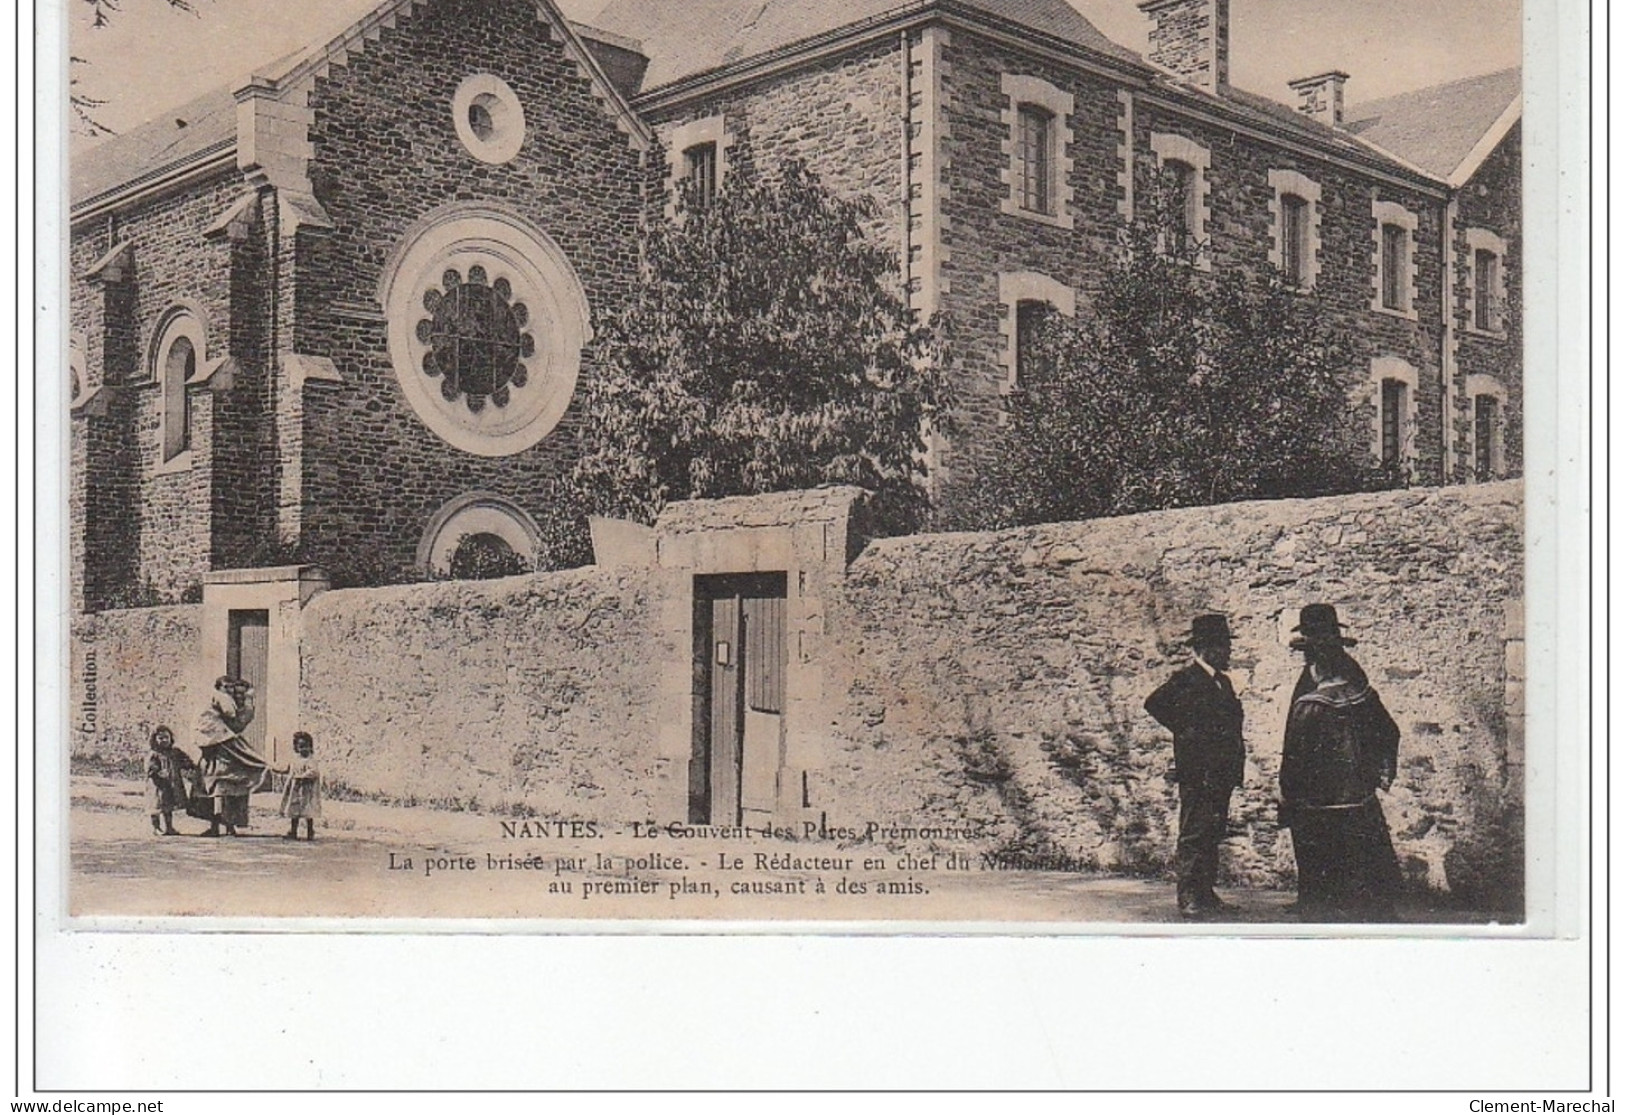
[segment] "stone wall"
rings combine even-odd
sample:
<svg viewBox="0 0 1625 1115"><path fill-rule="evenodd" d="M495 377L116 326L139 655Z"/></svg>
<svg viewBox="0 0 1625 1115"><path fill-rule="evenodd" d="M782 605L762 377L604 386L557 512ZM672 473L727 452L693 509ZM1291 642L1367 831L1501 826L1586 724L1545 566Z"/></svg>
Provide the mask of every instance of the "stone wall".
<svg viewBox="0 0 1625 1115"><path fill-rule="evenodd" d="M877 209L868 231L874 241L895 249L900 243L903 217L902 115L903 62L897 42L889 42L670 109L648 109L664 148L670 148L675 129L695 121L721 115L725 132L723 164L735 166L748 150L759 168L770 173L787 159L800 159L831 189L845 197L868 197ZM668 203L665 176L681 173L682 152L665 150L662 180L649 200L650 214L659 215Z"/></svg>
<svg viewBox="0 0 1625 1115"><path fill-rule="evenodd" d="M1177 812L1176 789L1163 778L1171 762L1171 739L1141 711L1144 697L1189 655L1180 643L1192 614L1226 612L1237 635L1233 677L1247 712L1247 785L1235 803L1223 864L1230 880L1283 885L1292 879L1291 839L1274 822L1282 728L1301 660L1286 647L1301 604L1333 602L1361 645L1354 649L1403 731L1399 780L1384 803L1406 871L1418 886L1487 892L1489 902L1513 902L1520 866L1521 767L1508 785L1508 642L1522 637L1522 486L1499 485L1225 506L983 534L925 536L876 542L855 563L829 624L848 652L846 676L825 685L846 695L833 735L829 794L843 816L978 821L1012 851L1060 851L1106 870L1160 871L1170 863Z"/></svg>
<svg viewBox="0 0 1625 1115"><path fill-rule="evenodd" d="M1116 246L1120 223L1121 122L1117 86L1107 80L956 29L945 50L943 91L947 139L941 172L947 185L941 206L946 227L941 308L953 325L958 373L955 420L963 427L941 455L947 519L957 521L953 511L998 442L992 436L1004 413L1014 332L1013 312L1001 304L999 274L1037 272L1081 294L1095 288ZM1071 228L1004 211L1011 194L1011 99L1001 88L1005 74L1037 77L1074 97L1074 112L1061 123L1071 168Z"/></svg>
<svg viewBox="0 0 1625 1115"><path fill-rule="evenodd" d="M1401 359L1416 370L1411 465L1420 483L1438 483L1443 478L1440 382L1442 344L1442 201L1212 122L1165 97L1132 96L1111 81L966 32L955 31L946 52L947 153L944 162L946 233L943 306L955 326L960 433L944 456L949 522L964 485L970 485L997 441L989 436L1004 410L1014 324L998 290L1000 273L1035 272L1075 290L1081 314L1117 248L1123 217L1150 196L1159 174L1153 134L1177 136L1203 147L1209 159L1201 224L1213 273L1266 274L1276 235L1271 171L1299 171L1319 186L1316 304L1351 346L1348 387L1357 404L1354 420L1377 428L1371 362L1384 356ZM1000 210L1010 193L1009 98L1000 88L1006 74L1040 78L1073 98L1074 112L1064 120L1071 200L1066 209L1072 227ZM1411 315L1372 310L1376 287L1374 200L1399 203L1418 220L1411 244L1415 286ZM1124 168L1126 127L1133 132L1132 199Z"/></svg>
<svg viewBox="0 0 1625 1115"><path fill-rule="evenodd" d="M213 508L253 521L252 495L265 491L243 478L255 468L243 445L265 377L257 342L248 335L259 323L247 297L251 286L229 241L205 238L205 231L241 197L245 185L233 174L202 182L186 191L139 202L118 213L117 221L93 221L74 228L70 253L70 321L85 350L86 388L101 387L109 393L91 428L74 431L87 459L71 509L75 582L89 587L86 603L94 608L151 597L176 602L197 591L216 554ZM163 398L152 360L168 312L188 310L203 327L209 361L228 354L237 357L237 399L217 406L218 396L196 386L187 391L191 417L190 455L163 465ZM85 279L88 267L121 242L133 245L119 281L100 283Z"/></svg>
<svg viewBox="0 0 1625 1115"><path fill-rule="evenodd" d="M1468 390L1468 376L1489 375L1505 389L1502 437L1502 476L1520 476L1523 470L1522 197L1521 184L1522 162L1521 129L1514 128L1458 194L1455 233L1456 268L1455 273L1456 367L1459 404L1453 432L1458 452L1454 480L1474 480L1472 396ZM1506 289L1500 334L1484 334L1472 328L1474 311L1470 296L1474 254L1467 240L1468 229L1486 229L1504 239L1507 253L1501 265Z"/></svg>
<svg viewBox="0 0 1625 1115"><path fill-rule="evenodd" d="M1409 458L1414 479L1430 485L1442 480L1440 365L1442 349L1442 203L1419 192L1380 183L1342 168L1194 122L1140 100L1136 106L1137 197L1148 197L1159 170L1150 150L1152 132L1185 136L1209 151L1206 229L1214 273L1244 273L1261 280L1269 269L1279 207L1269 178L1272 171L1297 171L1318 186L1314 305L1323 322L1348 346L1347 384L1351 398L1361 400L1354 419L1375 432L1378 418L1371 376L1373 360L1397 357L1416 370L1416 392ZM1377 273L1373 201L1397 203L1418 220L1410 245L1414 289L1410 315L1372 309Z"/></svg>
<svg viewBox="0 0 1625 1115"><path fill-rule="evenodd" d="M139 762L147 753L151 731L160 724L168 725L182 743L190 739L200 710L200 686L208 683L196 675L203 608L193 605L102 612L73 621L69 673L69 750L70 756L120 764Z"/></svg>
<svg viewBox="0 0 1625 1115"><path fill-rule="evenodd" d="M1517 909L1522 859L1522 484L1507 483L1225 506L988 533L915 536L871 542L842 575L847 489L673 507L654 533L659 564L592 568L497 581L335 591L317 595L301 614L300 709L334 789L485 812L606 822L686 820L687 758L692 723L695 574L757 570L788 572L791 669L785 767L807 790L791 804L835 825L870 821L978 826L983 850L1066 856L1102 871L1165 872L1173 849L1178 793L1166 780L1172 741L1142 710L1143 698L1189 655L1182 641L1193 614L1223 611L1237 634L1232 676L1247 713L1247 784L1234 803L1223 871L1229 882L1283 886L1292 883L1291 838L1274 823L1281 734L1301 660L1287 648L1300 606L1333 602L1359 642L1355 651L1403 731L1399 779L1383 804L1412 884L1467 895L1493 909ZM94 736L75 731L74 752L124 758L143 747L152 723L192 724L185 683L201 627L197 609L173 608L97 615L75 627L75 705L93 671L99 722Z"/></svg>
<svg viewBox="0 0 1625 1115"><path fill-rule="evenodd" d="M325 776L334 788L346 787L396 800L505 813L615 822L654 816L651 794L657 776L656 739L660 712L655 703L659 656L650 652L654 620L647 571L589 569L506 580L331 592L316 598L306 611L300 666L305 729L313 733Z"/></svg>

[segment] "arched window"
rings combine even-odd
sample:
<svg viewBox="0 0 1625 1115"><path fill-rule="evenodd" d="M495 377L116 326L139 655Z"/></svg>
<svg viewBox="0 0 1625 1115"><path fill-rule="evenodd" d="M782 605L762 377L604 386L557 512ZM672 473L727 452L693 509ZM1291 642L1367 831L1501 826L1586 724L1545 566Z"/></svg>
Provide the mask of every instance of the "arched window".
<svg viewBox="0 0 1625 1115"><path fill-rule="evenodd" d="M1482 482L1497 480L1506 474L1504 445L1507 391L1504 385L1493 375L1475 374L1467 377L1466 392L1471 404L1472 436L1471 481Z"/></svg>
<svg viewBox="0 0 1625 1115"><path fill-rule="evenodd" d="M455 498L433 515L420 541L417 564L422 574L435 579L484 579L528 573L537 569L541 535L535 520L513 502L493 493L477 492Z"/></svg>
<svg viewBox="0 0 1625 1115"><path fill-rule="evenodd" d="M1181 160L1174 159L1166 162L1163 167L1169 178L1173 193L1173 218L1177 235L1183 240L1188 241L1193 238L1198 216L1197 172L1195 167Z"/></svg>
<svg viewBox="0 0 1625 1115"><path fill-rule="evenodd" d="M700 208L707 207L715 201L718 188L718 162L717 145L714 141L692 145L684 151L685 177L688 185L690 204Z"/></svg>
<svg viewBox="0 0 1625 1115"><path fill-rule="evenodd" d="M1305 263L1308 256L1308 204L1306 199L1289 193L1281 198L1281 210L1282 272L1288 282L1295 286L1305 286L1306 267Z"/></svg>
<svg viewBox="0 0 1625 1115"><path fill-rule="evenodd" d="M180 336L168 347L162 370L162 379L164 422L164 462L171 460L191 448L191 416L186 394L186 385L195 375L197 367L197 353L189 337Z"/></svg>
<svg viewBox="0 0 1625 1115"><path fill-rule="evenodd" d="M465 534L456 543L449 562L449 576L455 580L480 580L522 575L530 570L526 563L500 535L488 532Z"/></svg>
<svg viewBox="0 0 1625 1115"><path fill-rule="evenodd" d="M1467 326L1472 332L1504 338L1506 334L1506 280L1504 261L1507 255L1507 243L1490 230L1470 227L1465 234L1466 246L1470 256L1466 275L1470 309Z"/></svg>
<svg viewBox="0 0 1625 1115"><path fill-rule="evenodd" d="M1403 463L1408 384L1398 379L1384 379L1381 383L1380 410L1380 460L1383 467L1396 468Z"/></svg>
<svg viewBox="0 0 1625 1115"><path fill-rule="evenodd" d="M1039 370L1037 355L1043 329L1048 316L1054 309L1049 302L1036 299L1021 299L1016 304L1016 332L1015 381L1018 386L1026 386L1032 383Z"/></svg>
<svg viewBox="0 0 1625 1115"><path fill-rule="evenodd" d="M712 203L726 184L729 171L729 139L725 118L720 114L690 121L675 128L664 137L670 156L666 181L667 217L677 216L679 200L685 197L690 205L700 209Z"/></svg>
<svg viewBox="0 0 1625 1115"><path fill-rule="evenodd" d="M1006 131L1002 146L1007 162L999 174L1008 189L999 206L1004 213L1063 228L1073 228L1073 160L1068 151L1073 138L1069 120L1076 110L1074 94L1033 75L1001 74L1001 92L1005 100L1002 116Z"/></svg>
<svg viewBox="0 0 1625 1115"><path fill-rule="evenodd" d="M1396 203L1378 201L1373 203L1375 267L1374 272L1376 287L1373 293L1373 310L1416 318L1416 277L1413 247L1418 226L1418 216Z"/></svg>
<svg viewBox="0 0 1625 1115"><path fill-rule="evenodd" d="M206 356L205 330L199 318L189 309L178 308L169 312L163 320L153 351L151 375L159 390L161 463L168 464L179 459L192 448L192 417L188 386L195 381Z"/></svg>
<svg viewBox="0 0 1625 1115"><path fill-rule="evenodd" d="M1321 188L1317 182L1294 170L1277 168L1269 171L1268 178L1272 191L1271 212L1274 226L1270 262L1280 271L1283 281L1290 287L1307 292L1315 287L1319 269Z"/></svg>

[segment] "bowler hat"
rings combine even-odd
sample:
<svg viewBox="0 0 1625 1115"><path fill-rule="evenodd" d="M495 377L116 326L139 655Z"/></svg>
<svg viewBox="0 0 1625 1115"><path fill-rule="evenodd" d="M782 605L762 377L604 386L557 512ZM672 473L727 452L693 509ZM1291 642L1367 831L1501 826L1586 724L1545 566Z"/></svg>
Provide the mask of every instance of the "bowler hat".
<svg viewBox="0 0 1625 1115"><path fill-rule="evenodd" d="M1339 621L1334 605L1317 603L1304 606L1300 611L1299 623L1292 631L1300 633L1300 637L1292 640L1291 645L1295 650L1311 644L1328 644L1347 647L1357 645L1357 641L1344 635L1344 625Z"/></svg>
<svg viewBox="0 0 1625 1115"><path fill-rule="evenodd" d="M1195 617L1192 621L1187 643L1193 646L1207 645L1218 642L1231 640L1232 636L1226 616L1219 614L1206 614Z"/></svg>

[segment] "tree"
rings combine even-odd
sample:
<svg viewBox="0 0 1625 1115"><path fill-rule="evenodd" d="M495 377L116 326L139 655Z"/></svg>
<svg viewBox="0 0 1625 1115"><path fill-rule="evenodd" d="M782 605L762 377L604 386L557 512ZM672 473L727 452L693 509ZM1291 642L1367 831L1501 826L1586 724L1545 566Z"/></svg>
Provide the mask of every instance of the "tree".
<svg viewBox="0 0 1625 1115"><path fill-rule="evenodd" d="M454 548L448 571L449 580L481 580L518 576L530 571L525 562L502 537L484 532L461 536Z"/></svg>
<svg viewBox="0 0 1625 1115"><path fill-rule="evenodd" d="M982 527L1087 518L1248 499L1319 495L1373 486L1365 445L1356 441L1348 393L1349 347L1316 297L1289 288L1277 272L1259 278L1234 269L1212 276L1196 267L1201 246L1184 240L1166 192L1156 192L1145 218L1126 229L1101 286L1074 320L1047 313L1030 338L1032 374L1010 401L1008 421L997 437L992 463L982 470L967 517Z"/></svg>
<svg viewBox="0 0 1625 1115"><path fill-rule="evenodd" d="M96 119L95 111L107 103L105 99L92 97L72 89L79 84L79 76L73 71L90 63L86 59L74 54L70 58L70 108L73 114L73 130L84 135L112 135L112 130ZM89 26L93 30L108 26L114 15L122 10L122 0L80 0L88 6ZM170 8L191 13L197 12L193 0L161 0ZM80 13L86 13L86 8L79 8Z"/></svg>
<svg viewBox="0 0 1625 1115"><path fill-rule="evenodd" d="M650 523L668 501L759 493L837 483L860 485L877 494L872 508L882 529L908 530L925 511L923 429L946 411L937 327L915 320L899 284L894 252L868 240L863 225L875 214L872 202L836 197L799 162L788 162L771 178L756 169L746 144L735 147L725 186L714 198L702 199L685 190L675 217L659 222L645 234L643 278L624 311L601 328L600 368L585 387L581 458L574 477L592 509Z"/></svg>

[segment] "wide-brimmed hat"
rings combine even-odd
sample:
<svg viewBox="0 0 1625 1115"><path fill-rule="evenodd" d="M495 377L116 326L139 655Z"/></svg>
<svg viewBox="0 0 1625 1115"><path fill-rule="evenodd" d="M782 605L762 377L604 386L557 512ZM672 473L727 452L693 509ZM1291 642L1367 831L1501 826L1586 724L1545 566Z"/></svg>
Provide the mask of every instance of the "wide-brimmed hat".
<svg viewBox="0 0 1625 1115"><path fill-rule="evenodd" d="M1300 649L1311 644L1347 647L1357 645L1357 640L1344 635L1345 626L1339 621L1334 605L1317 603L1305 606L1300 610L1299 624L1292 629L1300 635L1291 641L1291 648Z"/></svg>
<svg viewBox="0 0 1625 1115"><path fill-rule="evenodd" d="M1192 620L1189 634L1186 640L1187 645L1197 646L1232 640L1232 634L1228 626L1227 617L1220 614L1204 614L1196 617Z"/></svg>

